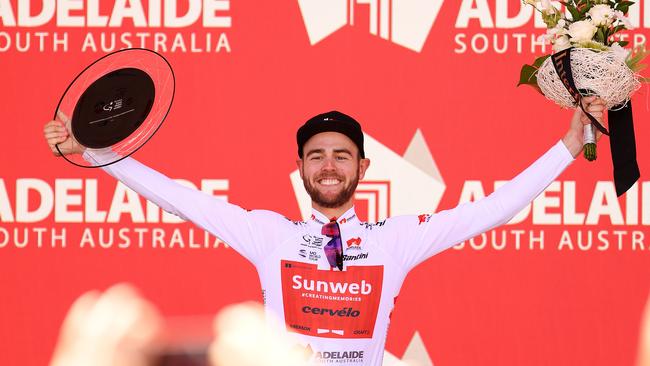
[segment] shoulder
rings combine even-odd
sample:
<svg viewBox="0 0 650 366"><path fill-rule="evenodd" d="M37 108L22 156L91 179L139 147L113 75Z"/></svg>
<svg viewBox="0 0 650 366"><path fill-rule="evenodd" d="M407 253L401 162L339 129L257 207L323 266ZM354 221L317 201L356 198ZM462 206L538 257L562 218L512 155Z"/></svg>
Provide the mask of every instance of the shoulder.
<svg viewBox="0 0 650 366"><path fill-rule="evenodd" d="M416 227L420 225L429 221L434 214L423 214L421 215L403 215L391 217L374 223L360 222L360 225L364 228L371 231L383 231L400 228L412 227Z"/></svg>
<svg viewBox="0 0 650 366"><path fill-rule="evenodd" d="M274 225L278 228L288 228L286 229L302 227L306 225L306 222L302 221L296 221L289 218L279 213L273 211L260 209L254 210L246 210L251 221L256 224L270 224Z"/></svg>

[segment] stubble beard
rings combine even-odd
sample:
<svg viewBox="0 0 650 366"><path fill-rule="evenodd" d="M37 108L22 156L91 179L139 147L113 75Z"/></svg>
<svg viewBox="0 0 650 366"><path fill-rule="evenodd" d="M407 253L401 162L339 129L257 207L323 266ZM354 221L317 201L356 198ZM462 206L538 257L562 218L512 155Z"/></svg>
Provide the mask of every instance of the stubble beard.
<svg viewBox="0 0 650 366"><path fill-rule="evenodd" d="M352 179L349 184L340 191L336 196L329 198L322 194L318 189L314 187L308 179L303 179L303 184L313 203L325 208L337 208L342 206L348 202L356 190L359 180L358 172ZM325 176L328 177L334 178L344 180L337 176ZM321 176L315 180L325 178Z"/></svg>

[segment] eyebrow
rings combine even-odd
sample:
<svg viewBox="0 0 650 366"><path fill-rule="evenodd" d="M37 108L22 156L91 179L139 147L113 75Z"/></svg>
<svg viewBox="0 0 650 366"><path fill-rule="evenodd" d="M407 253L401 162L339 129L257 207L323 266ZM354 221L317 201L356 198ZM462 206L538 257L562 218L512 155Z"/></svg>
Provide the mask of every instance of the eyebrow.
<svg viewBox="0 0 650 366"><path fill-rule="evenodd" d="M315 149L308 151L305 157L307 157L313 154L324 153L325 153L325 149L319 148L321 149ZM335 153L346 153L350 155L352 155L352 153L349 149L343 148L333 149L334 154Z"/></svg>
<svg viewBox="0 0 650 366"><path fill-rule="evenodd" d="M305 153L305 157L307 157L314 154L320 153L324 153L324 149L315 149L308 151L306 155Z"/></svg>
<svg viewBox="0 0 650 366"><path fill-rule="evenodd" d="M334 153L346 153L350 155L352 155L352 152L350 150L343 148L339 149L334 149Z"/></svg>

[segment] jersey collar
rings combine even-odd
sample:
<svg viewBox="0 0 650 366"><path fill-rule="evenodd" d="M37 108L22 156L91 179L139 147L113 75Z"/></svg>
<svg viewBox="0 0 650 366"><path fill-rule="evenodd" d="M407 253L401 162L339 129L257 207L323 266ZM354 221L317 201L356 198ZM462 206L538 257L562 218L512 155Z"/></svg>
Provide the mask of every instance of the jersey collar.
<svg viewBox="0 0 650 366"><path fill-rule="evenodd" d="M359 222L355 210L354 206L337 218L338 225L343 225L352 222ZM311 221L315 222L321 225L323 225L330 222L330 218L327 217L323 214L317 210L312 208Z"/></svg>

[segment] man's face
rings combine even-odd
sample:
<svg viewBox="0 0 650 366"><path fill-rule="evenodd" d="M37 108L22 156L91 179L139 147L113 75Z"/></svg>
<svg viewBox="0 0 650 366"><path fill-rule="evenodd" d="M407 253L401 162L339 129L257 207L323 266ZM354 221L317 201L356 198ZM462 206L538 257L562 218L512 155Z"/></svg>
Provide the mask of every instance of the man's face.
<svg viewBox="0 0 650 366"><path fill-rule="evenodd" d="M303 158L297 161L303 183L315 206L327 208L335 208L343 206L351 201L359 180L362 179L369 164L369 159L360 159L357 146L345 135L335 132L324 132L315 135L308 140L303 147Z"/></svg>

